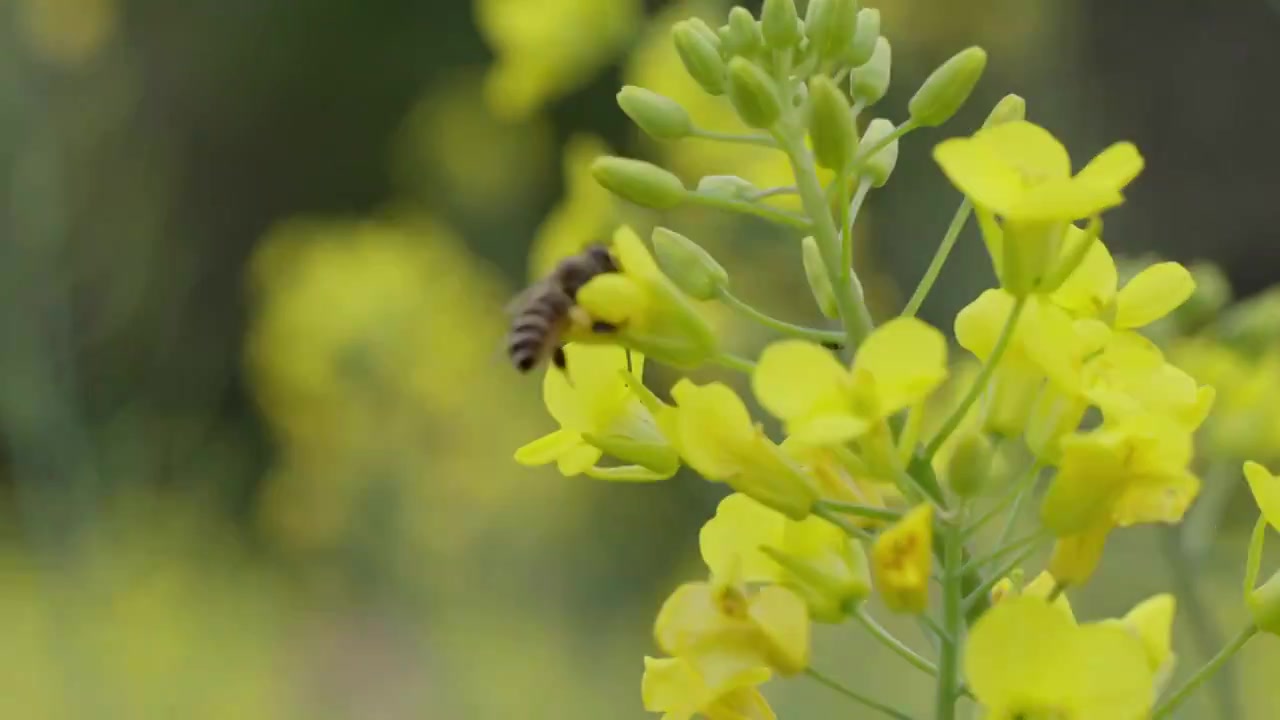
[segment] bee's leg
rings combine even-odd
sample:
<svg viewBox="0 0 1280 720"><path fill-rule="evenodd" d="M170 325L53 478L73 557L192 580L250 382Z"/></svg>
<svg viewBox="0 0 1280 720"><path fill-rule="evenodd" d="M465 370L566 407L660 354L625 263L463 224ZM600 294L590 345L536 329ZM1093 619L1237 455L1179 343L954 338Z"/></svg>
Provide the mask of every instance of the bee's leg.
<svg viewBox="0 0 1280 720"><path fill-rule="evenodd" d="M830 350L837 351L844 349L844 345L842 342L834 341L826 341L822 342L822 346Z"/></svg>
<svg viewBox="0 0 1280 720"><path fill-rule="evenodd" d="M567 373L567 357L563 346L559 346L554 349L551 359L554 365L559 369Z"/></svg>
<svg viewBox="0 0 1280 720"><path fill-rule="evenodd" d="M627 372L630 373L634 372L632 357L632 353L630 349L626 349L626 354Z"/></svg>
<svg viewBox="0 0 1280 720"><path fill-rule="evenodd" d="M591 332L598 334L611 334L617 332L619 328L614 324L602 321L594 321L591 325Z"/></svg>

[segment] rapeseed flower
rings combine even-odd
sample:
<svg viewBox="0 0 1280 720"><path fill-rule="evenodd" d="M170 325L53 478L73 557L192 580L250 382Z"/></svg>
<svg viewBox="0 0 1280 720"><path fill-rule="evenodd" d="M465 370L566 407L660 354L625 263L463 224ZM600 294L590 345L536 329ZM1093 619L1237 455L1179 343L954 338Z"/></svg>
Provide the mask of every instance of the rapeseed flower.
<svg viewBox="0 0 1280 720"><path fill-rule="evenodd" d="M543 394L545 405L562 428L518 448L514 458L522 464L534 466L554 462L566 477L581 474L600 479L642 481L667 479L672 476L679 467L678 453L669 438L672 407L654 407L640 386L644 363L642 354L630 353L631 369L628 373L628 351L618 347L571 344L564 348L573 379L558 368L550 367L544 377ZM607 454L628 464L610 467L598 466L598 461Z"/></svg>
<svg viewBox="0 0 1280 720"><path fill-rule="evenodd" d="M680 368L696 367L718 355L718 340L706 318L701 315L692 300L682 292L662 273L653 257L638 236L624 226L614 234L611 250L617 261L619 271L595 276L578 291L576 301L595 320L612 326L614 330L575 338L591 342L615 341L662 362Z"/></svg>
<svg viewBox="0 0 1280 720"><path fill-rule="evenodd" d="M757 687L771 677L771 671L764 667L749 668L726 675L708 675L695 663L683 658L660 658L646 657L642 686L642 696L645 709L652 712L663 712L662 720L688 720L696 715L712 720L775 720L776 716Z"/></svg>
<svg viewBox="0 0 1280 720"><path fill-rule="evenodd" d="M921 613L927 608L929 579L932 559L932 531L933 509L931 504L924 503L911 510L898 522L877 536L872 546L871 558L877 589L888 608L896 612Z"/></svg>
<svg viewBox="0 0 1280 720"><path fill-rule="evenodd" d="M1249 548L1245 582L1246 601L1259 629L1280 636L1280 572L1276 573L1260 587L1255 587L1261 563L1265 533L1265 525L1269 524L1273 529L1280 531L1280 479L1258 463L1248 461L1244 466L1244 472L1251 491L1262 514L1255 528Z"/></svg>
<svg viewBox="0 0 1280 720"><path fill-rule="evenodd" d="M1064 254L1070 254L1078 243L1089 242L1089 247L1078 266L1051 295L1052 301L1078 317L1095 318L1118 330L1132 330L1146 326L1166 316L1189 299L1195 291L1195 280L1186 268L1175 262L1161 262L1145 268L1120 287L1117 267L1113 258L1101 239L1090 239L1083 230L1070 226L1067 230Z"/></svg>

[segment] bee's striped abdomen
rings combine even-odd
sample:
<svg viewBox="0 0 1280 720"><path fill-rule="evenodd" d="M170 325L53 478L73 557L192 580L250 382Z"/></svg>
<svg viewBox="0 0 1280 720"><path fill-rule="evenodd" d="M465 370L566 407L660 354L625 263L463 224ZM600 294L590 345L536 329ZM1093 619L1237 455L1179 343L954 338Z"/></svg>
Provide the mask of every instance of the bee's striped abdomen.
<svg viewBox="0 0 1280 720"><path fill-rule="evenodd" d="M563 292L552 292L540 296L516 317L508 337L508 352L514 366L521 372L527 372L535 367L557 341L566 314L573 303Z"/></svg>

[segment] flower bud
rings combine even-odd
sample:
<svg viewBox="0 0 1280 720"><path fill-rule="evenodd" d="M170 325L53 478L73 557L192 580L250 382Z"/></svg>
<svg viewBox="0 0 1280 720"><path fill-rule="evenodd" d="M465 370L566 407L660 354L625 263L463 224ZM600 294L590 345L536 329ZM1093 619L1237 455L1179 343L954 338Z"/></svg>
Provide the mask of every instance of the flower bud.
<svg viewBox="0 0 1280 720"><path fill-rule="evenodd" d="M775 50L785 50L797 48L802 38L801 26L794 0L765 0L761 15L761 26L766 45Z"/></svg>
<svg viewBox="0 0 1280 720"><path fill-rule="evenodd" d="M1015 121L1024 120L1026 116L1026 100L1017 94L1008 94L1003 97L993 108L984 123L984 128Z"/></svg>
<svg viewBox="0 0 1280 720"><path fill-rule="evenodd" d="M600 185L622 198L638 205L656 209L669 209L682 203L688 193L680 179L668 171L648 162L613 156L603 156L596 159L591 166L592 175Z"/></svg>
<svg viewBox="0 0 1280 720"><path fill-rule="evenodd" d="M1100 561L1107 537L1108 528L1104 526L1066 537L1059 538L1053 549L1047 571L1063 585L1080 585L1086 582L1096 569Z"/></svg>
<svg viewBox="0 0 1280 720"><path fill-rule="evenodd" d="M757 187L746 179L732 175L709 175L700 179L696 192L701 195L738 200L747 200L760 191Z"/></svg>
<svg viewBox="0 0 1280 720"><path fill-rule="evenodd" d="M869 595L872 587L868 561L861 543L840 536L833 545L821 548L820 552L810 552L803 555L795 555L765 545L760 549L786 571L782 584L804 599L814 620L829 623L839 623Z"/></svg>
<svg viewBox="0 0 1280 720"><path fill-rule="evenodd" d="M920 127L931 127L939 125L951 118L967 100L983 72L987 61L987 54L982 48L974 46L966 49L953 56L936 69L924 82L908 103L909 117Z"/></svg>
<svg viewBox="0 0 1280 720"><path fill-rule="evenodd" d="M851 161L858 142L857 129L847 101L833 80L825 75L816 75L809 81L810 113L809 133L814 155L819 165L837 171L843 169Z"/></svg>
<svg viewBox="0 0 1280 720"><path fill-rule="evenodd" d="M887 38L879 37L876 41L872 55L868 61L852 71L853 86L852 97L865 106L872 106L885 96L890 83L891 66L892 58L891 47Z"/></svg>
<svg viewBox="0 0 1280 720"><path fill-rule="evenodd" d="M656 139L663 140L675 140L688 136L693 131L693 125L687 112L679 103L667 97L643 88L627 85L616 95L618 104L631 120L647 134Z"/></svg>
<svg viewBox="0 0 1280 720"><path fill-rule="evenodd" d="M760 25L746 8L736 6L731 9L728 18L728 24L721 29L722 51L728 57L739 55L751 56L761 51L764 46L764 39Z"/></svg>
<svg viewBox="0 0 1280 720"><path fill-rule="evenodd" d="M850 66L856 68L865 64L871 59L876 47L880 34L881 24L879 10L870 8L866 8L857 12L853 34L842 56L842 60Z"/></svg>
<svg viewBox="0 0 1280 720"><path fill-rule="evenodd" d="M803 264L811 291L822 314L828 318L835 319L839 317L838 304L818 246L814 237L808 236L802 239Z"/></svg>
<svg viewBox="0 0 1280 720"><path fill-rule="evenodd" d="M854 38L859 8L859 0L811 0L806 16L805 23L806 33L813 49L817 52L819 58L825 60L839 60Z"/></svg>
<svg viewBox="0 0 1280 720"><path fill-rule="evenodd" d="M659 226L653 231L652 241L657 262L662 270L680 290L696 300L708 300L714 298L719 290L728 286L729 280L726 270L704 249L683 235Z"/></svg>
<svg viewBox="0 0 1280 720"><path fill-rule="evenodd" d="M960 497L974 497L981 493L988 482L993 470L994 452L991 442L982 432L969 432L962 436L958 441L947 465L947 476L950 487Z"/></svg>
<svg viewBox="0 0 1280 720"><path fill-rule="evenodd" d="M895 139L872 156L865 159L862 164L861 174L872 179L873 186L879 188L885 184L895 168L898 155L898 141ZM895 128L892 122L883 118L876 118L869 123L861 141L861 145L864 149L873 147L894 132Z"/></svg>
<svg viewBox="0 0 1280 720"><path fill-rule="evenodd" d="M678 54L688 74L709 94L717 96L724 94L726 86L725 79L725 65L715 44L706 38L689 19L675 24L672 31L674 43Z"/></svg>
<svg viewBox="0 0 1280 720"><path fill-rule="evenodd" d="M781 116L782 104L773 81L764 70L752 62L741 57L734 57L728 64L728 91L731 102L740 118L749 126L762 129L771 127Z"/></svg>
<svg viewBox="0 0 1280 720"><path fill-rule="evenodd" d="M932 505L924 503L909 511L903 518L876 537L872 547L872 561L878 590L886 606L892 611L919 614L927 609L932 546Z"/></svg>

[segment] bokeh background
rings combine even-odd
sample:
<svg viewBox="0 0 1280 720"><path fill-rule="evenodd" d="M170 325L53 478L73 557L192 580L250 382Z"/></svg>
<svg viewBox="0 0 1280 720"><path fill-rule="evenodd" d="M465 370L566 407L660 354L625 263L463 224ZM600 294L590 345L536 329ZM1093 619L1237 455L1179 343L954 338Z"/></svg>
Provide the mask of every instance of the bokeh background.
<svg viewBox="0 0 1280 720"><path fill-rule="evenodd" d="M723 106L692 94L663 32L672 19L697 14L722 21L725 3L624 0L309 0L7 0L0 9L0 718L330 718L642 718L638 687L652 616L674 583L699 576L695 533L724 490L689 477L647 486L612 486L515 466L511 450L550 429L536 379L517 376L502 357L503 304L539 267L624 220L643 228L661 221L707 244L729 268L741 295L789 319L814 320L794 238L756 222L689 210L657 217L615 204L585 173L591 158L607 150L666 162L687 179L732 172L766 184L786 176L777 156L693 143L660 147L638 136L612 101L621 81L678 96L708 126L730 122ZM881 0L885 34L894 42L894 88L879 109L893 119L930 68L970 43L988 48L991 67L968 107L944 129L917 133L904 142L894 181L869 199L858 260L880 314L892 312L911 290L959 200L928 158L934 141L972 131L1004 92L1026 96L1032 117L1065 139L1079 163L1115 139L1134 139L1149 161L1127 204L1108 218L1107 241L1122 252L1218 262L1242 298L1280 281L1279 3L1256 0L1210 3L1175 0ZM1191 542L1159 529L1121 532L1094 582L1073 595L1082 617L1116 615L1147 594L1170 586L1211 625L1232 628L1244 619L1238 595L1245 534L1255 518L1230 450L1205 465L1214 500ZM820 633L815 665L917 708L922 680L849 627ZM1240 705L1200 702L1183 717L1280 717L1280 642L1255 642L1233 667ZM972 227L923 313L942 327L991 277ZM823 689L797 680L768 687L783 717L853 716ZM1183 673L1202 661L1201 628L1182 621L1178 643ZM709 307L744 353L769 338ZM1246 448L1275 461L1280 444ZM914 642L915 626L889 622ZM1194 553L1162 552L1185 540Z"/></svg>

